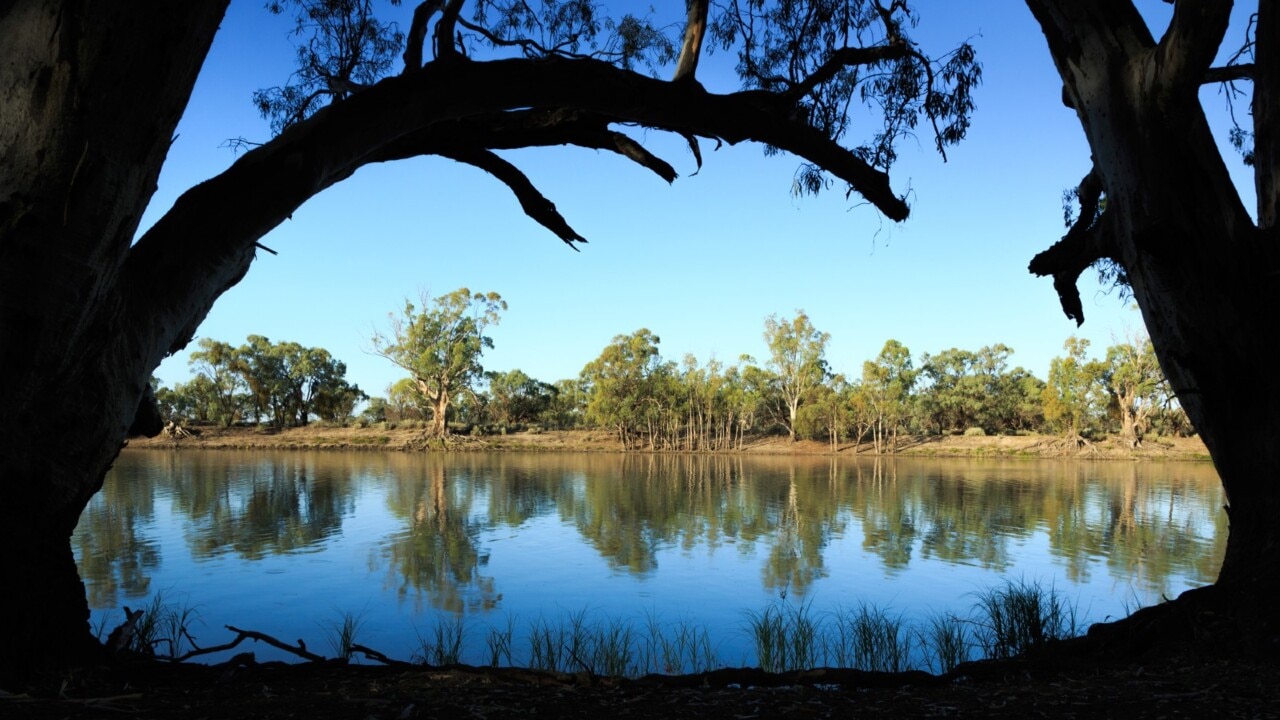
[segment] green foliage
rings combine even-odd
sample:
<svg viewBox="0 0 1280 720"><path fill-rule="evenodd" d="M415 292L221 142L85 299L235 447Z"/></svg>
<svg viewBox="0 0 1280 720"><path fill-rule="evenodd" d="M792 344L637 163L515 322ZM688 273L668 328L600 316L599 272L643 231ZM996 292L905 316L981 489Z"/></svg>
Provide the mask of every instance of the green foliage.
<svg viewBox="0 0 1280 720"><path fill-rule="evenodd" d="M1100 362L1087 360L1088 340L1072 336L1063 344L1068 356L1055 358L1051 362L1048 379L1042 394L1045 421L1069 437L1079 437L1089 432L1097 423L1105 406L1099 383L1104 367Z"/></svg>
<svg viewBox="0 0 1280 720"><path fill-rule="evenodd" d="M643 436L651 436L655 424L660 421L658 400L664 375L670 373L670 368L662 362L658 349L660 338L647 329L642 328L627 336L617 335L598 358L585 365L580 376L583 386L587 388L586 421L615 431L624 447L635 447Z"/></svg>
<svg viewBox="0 0 1280 720"><path fill-rule="evenodd" d="M1099 380L1110 396L1119 417L1121 435L1133 446L1139 445L1149 428L1153 417L1161 407L1162 399L1171 395L1159 366L1151 341L1144 337L1134 337L1109 347L1101 369Z"/></svg>
<svg viewBox="0 0 1280 720"><path fill-rule="evenodd" d="M175 421L211 422L227 426L241 421L268 422L277 427L305 426L312 417L339 425L350 419L356 405L367 397L358 386L346 382L346 365L321 348L307 348L295 342L274 343L261 335L250 335L245 344L235 348L226 343L204 338L199 341L200 350L192 353L190 363L196 374L191 382L156 391L164 416Z"/></svg>
<svg viewBox="0 0 1280 720"><path fill-rule="evenodd" d="M771 314L765 321L764 339L770 353L769 368L773 374L773 381L786 412L779 412L779 420L785 424L792 440L796 440L796 426L799 407L825 382L828 373L825 354L830 335L816 330L803 310L797 310L796 316L788 321Z"/></svg>
<svg viewBox="0 0 1280 720"><path fill-rule="evenodd" d="M885 5L869 0L820 0L806 3L730 2L711 21L711 33L723 49L736 52L738 73L746 87L803 95L800 108L809 123L831 138L841 138L850 128L848 109L856 98L871 104L880 115L881 127L871 140L857 148L857 155L874 166L888 168L896 158L895 142L914 133L922 119L933 127L938 152L964 138L974 106L972 92L982 78L973 48L966 43L938 62L929 59L914 45L909 32L917 22L916 12L903 1ZM831 66L829 61L848 45L899 47L905 52L865 65ZM816 167L806 167L798 177L798 191L813 193L827 183Z"/></svg>
<svg viewBox="0 0 1280 720"><path fill-rule="evenodd" d="M484 376L488 383L485 408L487 422L501 426L512 426L534 422L550 409L558 393L557 387L530 377L519 369L506 372L487 372Z"/></svg>
<svg viewBox="0 0 1280 720"><path fill-rule="evenodd" d="M423 297L421 310L407 300L400 316L391 315L389 333L377 332L372 339L373 351L408 372L432 417L431 435L441 437L448 434L447 411L462 392L473 392L472 387L484 375L480 360L484 350L494 347L492 339L485 335L486 328L497 324L507 305L497 293L474 293L465 287L432 300Z"/></svg>
<svg viewBox="0 0 1280 720"><path fill-rule="evenodd" d="M243 417L246 387L242 374L237 371L238 357L235 349L229 344L202 337L198 342L200 349L191 354L189 363L198 378L188 385L187 392L193 395L192 403L198 410L199 419L227 427L237 422Z"/></svg>
<svg viewBox="0 0 1280 720"><path fill-rule="evenodd" d="M278 134L291 125L306 118L330 102L343 99L359 89L380 79L390 70L405 39L394 22L386 23L376 19L372 0L271 0L266 7L274 14L283 14L291 8L295 15L296 69L287 85L255 91L252 100L262 116L270 122L273 134Z"/></svg>
<svg viewBox="0 0 1280 720"><path fill-rule="evenodd" d="M1021 368L1008 369L1008 359L1013 350L1002 344L984 347L975 352L954 348L922 357L920 378L924 381L919 396L919 409L922 422L937 434L979 428L990 434L1012 434L1036 421L1036 409L1023 407L1026 398L1024 383L1031 375Z"/></svg>
<svg viewBox="0 0 1280 720"><path fill-rule="evenodd" d="M878 450L893 453L896 448L897 433L910 413L912 402L912 390L918 377L908 348L895 340L891 339L886 342L877 358L864 363L861 387L862 397L861 404L867 416L867 421Z"/></svg>

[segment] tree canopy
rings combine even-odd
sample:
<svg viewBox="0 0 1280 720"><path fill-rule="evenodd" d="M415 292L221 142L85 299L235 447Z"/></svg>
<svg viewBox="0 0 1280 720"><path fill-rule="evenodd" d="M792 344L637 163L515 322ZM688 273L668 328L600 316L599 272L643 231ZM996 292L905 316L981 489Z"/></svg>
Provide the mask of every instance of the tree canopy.
<svg viewBox="0 0 1280 720"><path fill-rule="evenodd" d="M422 297L420 310L407 300L401 316L391 315L389 331L375 333L372 339L373 351L407 371L432 413L432 436L443 437L448 434L447 417L449 408L460 393L469 391L484 372L480 359L484 350L493 347L493 340L485 334L487 328L497 324L507 305L496 292L482 293L462 288L434 299Z"/></svg>

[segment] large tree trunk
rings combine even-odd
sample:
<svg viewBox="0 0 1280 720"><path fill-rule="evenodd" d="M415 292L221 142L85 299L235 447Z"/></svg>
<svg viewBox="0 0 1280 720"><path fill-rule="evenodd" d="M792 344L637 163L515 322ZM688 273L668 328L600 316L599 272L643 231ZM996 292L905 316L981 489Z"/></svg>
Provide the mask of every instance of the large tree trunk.
<svg viewBox="0 0 1280 720"><path fill-rule="evenodd" d="M0 504L0 572L6 587L0 595L3 640L0 644L0 682L90 659L97 644L89 633L87 604L69 542L81 512L121 447L159 355L127 330L128 308L122 293L124 263L140 217L151 196L171 139L226 3L131 2L126 4L48 0L18 1L0 9L0 41L5 57L0 66L0 279L0 440L0 475L5 499Z"/></svg>
<svg viewBox="0 0 1280 720"><path fill-rule="evenodd" d="M1277 96L1277 4L1260 2L1254 116L1258 131L1256 168L1259 192L1259 224L1254 224L1235 190L1196 96L1226 30L1230 3L1178 2L1170 29L1157 45L1132 5L1111 0L1027 0L1046 35L1065 87L1063 96L1076 110L1094 155L1093 184L1105 194L1105 208L1095 223L1079 223L1059 244L1037 257L1031 269L1039 274L1053 274L1067 313L1080 319L1078 297L1072 298L1075 277L1096 258L1113 258L1125 271L1164 371L1214 459L1229 501L1230 535L1217 589L1240 600L1239 608L1267 607L1265 619L1246 609L1238 617L1251 639L1271 641L1278 605L1254 602L1275 590L1280 547L1280 491L1276 480L1280 462L1280 384L1275 381L1277 282L1274 172L1278 164L1270 139ZM1080 194L1088 208L1091 181L1087 177Z"/></svg>

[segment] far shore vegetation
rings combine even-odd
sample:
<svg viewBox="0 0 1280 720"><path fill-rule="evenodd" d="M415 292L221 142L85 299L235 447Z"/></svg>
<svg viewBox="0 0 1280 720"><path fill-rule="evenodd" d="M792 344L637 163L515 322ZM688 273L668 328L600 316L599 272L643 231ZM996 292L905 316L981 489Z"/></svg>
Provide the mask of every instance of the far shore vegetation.
<svg viewBox="0 0 1280 720"><path fill-rule="evenodd" d="M852 377L834 371L826 354L831 335L816 330L805 313L765 319L763 334L770 356L761 361L743 354L733 363L687 355L675 362L659 354L660 338L647 328L616 337L574 377L547 382L518 370L486 371L479 362L506 305L498 294L462 290L410 304L373 341L376 351L409 374L374 397L346 379L346 365L323 349L251 335L239 346L203 337L189 359L194 375L188 382L153 388L167 429L163 437L133 444L174 443L214 447L543 450L988 455L1090 455L1208 458L1156 361L1150 340L1136 333L1093 355L1087 340L1069 337L1043 380L1011 362L1014 350L1003 344L916 354L893 338Z"/></svg>

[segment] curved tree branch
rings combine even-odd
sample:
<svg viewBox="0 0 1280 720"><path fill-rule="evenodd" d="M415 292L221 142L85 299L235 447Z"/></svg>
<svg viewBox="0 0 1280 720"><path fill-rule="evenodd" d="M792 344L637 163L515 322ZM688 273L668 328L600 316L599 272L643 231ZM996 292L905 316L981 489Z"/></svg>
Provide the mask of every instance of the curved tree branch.
<svg viewBox="0 0 1280 720"><path fill-rule="evenodd" d="M141 350L156 361L185 345L218 296L241 279L253 260L255 243L311 197L369 163L385 159L387 149L419 132L513 110L568 108L650 128L731 142L758 141L794 154L844 180L892 220L904 220L910 209L892 190L886 173L879 171L824 134L792 118L794 104L766 91L713 94L695 83L669 83L590 59L542 58L425 65L419 72L387 78L291 127L270 142L241 156L227 171L191 189L134 245L125 264L128 311L141 320L139 335L155 345Z"/></svg>
<svg viewBox="0 0 1280 720"><path fill-rule="evenodd" d="M832 79L842 70L850 66L875 64L889 60L900 59L912 54L911 48L902 39L895 39L890 44L867 47L846 47L836 51L820 66L809 75L791 87L788 92L789 97L799 98L807 95L819 86ZM922 58L923 66L930 67L926 58Z"/></svg>
<svg viewBox="0 0 1280 720"><path fill-rule="evenodd" d="M486 116L474 116L465 120L439 123L387 145L371 158L369 162L385 162L425 155L444 155L451 149L512 149L568 145L617 153L650 170L669 183L679 176L671 165L651 153L629 136L609 129L610 119L600 115L564 109L548 110L527 110L493 113Z"/></svg>
<svg viewBox="0 0 1280 720"><path fill-rule="evenodd" d="M575 242L588 242L585 238L572 229L553 203L536 188L524 173L512 164L488 150L474 149L441 150L440 155L481 169L507 185L515 195L528 216L554 233L570 247L576 250Z"/></svg>

